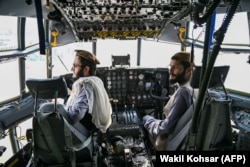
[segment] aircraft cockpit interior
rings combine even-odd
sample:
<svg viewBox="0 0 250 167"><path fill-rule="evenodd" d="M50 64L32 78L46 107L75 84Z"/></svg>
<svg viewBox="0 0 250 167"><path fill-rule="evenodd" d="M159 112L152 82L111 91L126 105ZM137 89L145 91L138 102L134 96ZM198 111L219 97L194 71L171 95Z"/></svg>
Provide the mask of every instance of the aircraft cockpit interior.
<svg viewBox="0 0 250 167"><path fill-rule="evenodd" d="M199 152L216 151L216 155L220 156L217 152L236 153L250 150L250 94L248 73L250 66L250 1L246 0L0 0L0 7L0 118L0 167L64 167L153 167L160 166L159 153L172 155L174 151L179 152ZM79 48L93 53L101 63L97 65L95 75L100 80L108 98L105 109L109 109L110 121L104 133L101 129L84 126L79 122L73 124L67 115L65 105L69 97L69 93L75 81L72 72L75 50ZM159 120L165 119L163 112L165 106L177 90L179 85L171 83L170 67L171 56L180 51L189 52L191 56L189 60L192 68L192 72L190 80L192 103L185 112L177 121L173 133L169 134L159 150L150 137L143 124L143 116L149 115ZM91 122L93 117L86 117L85 122ZM93 89L95 97L97 91ZM9 157L3 157L8 153Z"/></svg>

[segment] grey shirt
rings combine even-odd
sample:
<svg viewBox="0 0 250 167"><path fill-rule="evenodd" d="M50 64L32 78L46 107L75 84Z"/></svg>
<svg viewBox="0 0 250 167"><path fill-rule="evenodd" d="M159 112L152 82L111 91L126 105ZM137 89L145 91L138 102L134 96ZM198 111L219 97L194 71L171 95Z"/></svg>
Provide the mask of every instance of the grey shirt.
<svg viewBox="0 0 250 167"><path fill-rule="evenodd" d="M145 128L152 137L156 139L157 135L169 134L173 132L176 125L178 121L185 112L190 107L193 102L192 96L190 90L186 87L182 86L184 87L179 87L177 90L171 106L170 111L167 117L163 120L159 120L154 118L154 117L147 115L143 117L143 123Z"/></svg>
<svg viewBox="0 0 250 167"><path fill-rule="evenodd" d="M84 87L80 90L80 91L75 100L74 104L68 107L67 112L73 124L81 120L85 115L88 112L89 108L88 101L86 91Z"/></svg>

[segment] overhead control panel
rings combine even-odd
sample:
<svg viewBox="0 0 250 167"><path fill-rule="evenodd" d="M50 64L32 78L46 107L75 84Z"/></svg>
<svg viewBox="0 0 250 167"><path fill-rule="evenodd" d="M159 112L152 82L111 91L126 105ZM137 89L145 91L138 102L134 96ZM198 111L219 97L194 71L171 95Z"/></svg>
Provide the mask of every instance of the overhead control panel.
<svg viewBox="0 0 250 167"><path fill-rule="evenodd" d="M179 12L183 14L189 13L190 7L189 8L190 3L189 0L176 0L172 1L166 0L96 0L88 0L84 1L80 0L53 0L52 2L56 10L52 12L51 11L52 15L61 15L63 19L66 19L78 40L90 40L100 38L132 39L140 37L153 38L159 34L165 23L177 13Z"/></svg>

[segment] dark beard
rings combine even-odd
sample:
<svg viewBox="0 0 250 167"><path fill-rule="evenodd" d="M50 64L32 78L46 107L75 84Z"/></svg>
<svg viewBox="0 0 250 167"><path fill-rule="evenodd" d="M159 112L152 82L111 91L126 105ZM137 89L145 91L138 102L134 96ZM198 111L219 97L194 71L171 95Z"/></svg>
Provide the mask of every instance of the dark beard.
<svg viewBox="0 0 250 167"><path fill-rule="evenodd" d="M185 83L186 83L187 80L185 78L185 74L186 70L185 70L180 74L176 75L176 77L177 78L173 79L168 80L170 81L170 85L171 84L179 83L181 85Z"/></svg>
<svg viewBox="0 0 250 167"><path fill-rule="evenodd" d="M84 77L82 70L83 69L79 70L77 74L76 73L76 77L72 77L72 82L74 82L81 77Z"/></svg>

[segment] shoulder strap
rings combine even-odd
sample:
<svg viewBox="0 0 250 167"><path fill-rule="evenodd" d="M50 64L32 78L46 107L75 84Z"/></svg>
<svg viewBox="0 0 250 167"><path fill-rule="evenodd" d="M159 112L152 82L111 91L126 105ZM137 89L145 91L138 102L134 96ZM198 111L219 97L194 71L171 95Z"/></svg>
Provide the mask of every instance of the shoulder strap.
<svg viewBox="0 0 250 167"><path fill-rule="evenodd" d="M81 142L81 143L74 145L72 144L68 145L70 149L75 150L73 151L77 151L81 150L86 147L90 144L92 138L91 135L87 138L86 136L85 136L80 132L73 126L63 117L65 126L64 125L64 130L66 131L71 130L69 131L72 132ZM67 138L72 140L72 137L69 138L68 136ZM70 135L71 133L69 133L69 134Z"/></svg>
<svg viewBox="0 0 250 167"><path fill-rule="evenodd" d="M167 143L167 150L169 151L174 150L172 151L176 151L179 146L184 139L188 132L190 126L191 120L190 120L177 135L173 138Z"/></svg>
<svg viewBox="0 0 250 167"><path fill-rule="evenodd" d="M167 145L167 149L165 150L176 150L184 139L185 137L188 133L189 128L192 120L192 116L194 107L194 104L192 104L179 120L177 123L177 124L174 131L170 136L169 134Z"/></svg>
<svg viewBox="0 0 250 167"><path fill-rule="evenodd" d="M63 163L64 161L64 159L59 149L52 132L51 133L51 128L49 123L47 119L50 114L51 116L52 112L44 113L46 112L39 112L38 114L39 116L37 117L38 121L39 124L42 130L45 135L45 137L50 148L53 154L56 158L58 162L59 163Z"/></svg>

